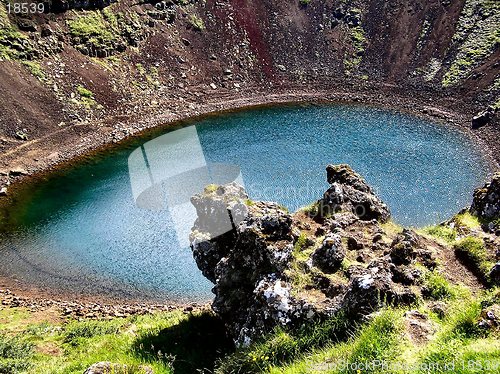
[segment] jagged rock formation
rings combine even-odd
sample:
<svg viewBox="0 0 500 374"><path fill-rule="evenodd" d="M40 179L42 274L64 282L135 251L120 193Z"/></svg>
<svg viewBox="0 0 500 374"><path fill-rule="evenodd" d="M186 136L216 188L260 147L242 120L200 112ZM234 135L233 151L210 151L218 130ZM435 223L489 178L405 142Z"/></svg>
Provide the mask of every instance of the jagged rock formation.
<svg viewBox="0 0 500 374"><path fill-rule="evenodd" d="M387 221L390 217L390 213L387 207L374 193L371 187L365 182L363 178L356 173L347 165L329 165L327 168L327 181L331 186L325 193L321 202L320 201L323 216L329 214L336 212L351 212L363 220L370 220L374 219L383 222Z"/></svg>
<svg viewBox="0 0 500 374"><path fill-rule="evenodd" d="M496 173L489 182L486 183L482 188L478 188L474 193L472 204L470 208L471 213L476 215L485 221L485 229L492 232L500 230L500 173Z"/></svg>
<svg viewBox="0 0 500 374"><path fill-rule="evenodd" d="M311 208L291 214L275 203L250 201L243 188L235 184L207 188L205 192L191 199L199 214L191 235L193 255L198 266L205 276L215 284L213 309L225 322L228 332L238 345L247 345L254 339L278 325L292 327L297 326L309 320L325 318L339 312L346 313L354 320L358 320L386 304L409 304L415 302L419 294L418 287L421 271L413 265L417 262L431 269L436 266L434 254L427 244L414 232L408 229L397 235L386 233L381 224L389 219L389 211L362 178L346 165L329 165L327 169L330 193L335 193L335 203L342 207L326 214L316 207L331 206L331 197L321 199ZM370 214L366 216L356 214L354 207L361 203Z"/></svg>

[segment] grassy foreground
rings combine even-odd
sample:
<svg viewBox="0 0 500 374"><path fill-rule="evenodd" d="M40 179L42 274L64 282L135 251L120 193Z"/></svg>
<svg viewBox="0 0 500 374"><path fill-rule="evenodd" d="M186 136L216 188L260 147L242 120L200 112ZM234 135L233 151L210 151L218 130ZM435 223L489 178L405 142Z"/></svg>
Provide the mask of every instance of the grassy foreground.
<svg viewBox="0 0 500 374"><path fill-rule="evenodd" d="M79 321L62 319L55 310L33 312L20 308L6 308L0 311L0 373L81 373L94 362L107 361L128 365L124 373L142 373L141 365L148 365L157 373L194 373L198 372L235 373L346 373L387 372L401 373L448 372L470 373L477 372L497 372L500 367L500 335L498 330L481 328L478 324L483 307L500 302L500 291L497 289L473 297L465 288L447 284L443 279L428 276L430 298L413 307L426 316L430 334L428 338L416 338L415 328L408 324L404 310L386 309L378 313L365 325L353 326L341 316L319 324L304 327L295 333L279 330L247 348L235 351L224 335L222 324L208 312L196 312L189 315L179 311L98 321L85 320ZM433 299L440 299L438 310Z"/></svg>

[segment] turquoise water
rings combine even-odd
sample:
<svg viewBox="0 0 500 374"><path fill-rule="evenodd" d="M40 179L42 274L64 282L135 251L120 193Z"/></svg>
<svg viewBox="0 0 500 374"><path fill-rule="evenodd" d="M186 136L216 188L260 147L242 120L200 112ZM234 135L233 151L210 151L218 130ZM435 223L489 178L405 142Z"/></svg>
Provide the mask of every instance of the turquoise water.
<svg viewBox="0 0 500 374"><path fill-rule="evenodd" d="M319 198L327 188L325 166L329 163L347 163L364 176L391 209L394 220L404 225L423 226L441 221L470 203L473 190L485 180L489 172L488 164L471 141L455 130L404 114L360 106L337 105L267 108L209 117L196 123L195 132L206 163L237 166L251 198L276 201L294 210ZM136 178L130 171L131 154L149 156L148 165L155 162L166 170L197 152L190 148L173 160L168 148L176 146L168 141L157 142L161 148L153 158L148 148L153 135L129 142L70 168L53 174L21 191L12 207L2 215L3 233L0 242L0 273L43 288L94 295L152 299L205 300L209 298L211 286L196 268L189 249L184 247L171 210L144 208L135 198L131 186ZM188 231L192 222L186 222L184 231Z"/></svg>

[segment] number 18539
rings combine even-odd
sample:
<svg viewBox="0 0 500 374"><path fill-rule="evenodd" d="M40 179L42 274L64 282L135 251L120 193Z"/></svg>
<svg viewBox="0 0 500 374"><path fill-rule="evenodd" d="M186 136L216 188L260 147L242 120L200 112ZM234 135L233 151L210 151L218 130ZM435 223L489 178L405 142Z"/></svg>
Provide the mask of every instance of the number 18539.
<svg viewBox="0 0 500 374"><path fill-rule="evenodd" d="M17 13L15 14L21 13L25 14L30 13L43 13L44 11L44 3L39 3L17 2L10 3L10 2L6 4L6 5L8 13Z"/></svg>

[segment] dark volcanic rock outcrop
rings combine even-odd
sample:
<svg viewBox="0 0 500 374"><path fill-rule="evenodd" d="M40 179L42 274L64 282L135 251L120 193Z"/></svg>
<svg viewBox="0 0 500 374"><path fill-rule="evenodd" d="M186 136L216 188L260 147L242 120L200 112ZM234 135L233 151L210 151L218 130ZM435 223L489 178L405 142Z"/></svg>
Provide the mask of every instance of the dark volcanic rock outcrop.
<svg viewBox="0 0 500 374"><path fill-rule="evenodd" d="M340 165L327 165L327 181L331 186L325 193L323 198L320 202L323 214L345 211L349 211L353 213L363 220L368 220L375 219L383 222L387 221L390 216L389 208L375 195L372 189L361 176L353 171L349 165L342 164Z"/></svg>
<svg viewBox="0 0 500 374"><path fill-rule="evenodd" d="M418 295L418 287L408 287L418 285L421 273L414 265L417 261L426 266L432 263L433 254L422 245L416 233L405 230L399 235L388 235L383 228L381 223L389 219L389 211L362 178L346 165L331 166L327 168L330 191L336 191L337 202L342 208L323 215L320 211L313 215L304 210L291 214L276 203L250 201L243 188L233 183L218 187L211 186L191 199L199 215L190 237L193 254L198 266L205 276L215 284L213 310L224 320L229 334L238 345L245 345L279 325L293 328L313 319L324 319L340 311L346 313L354 320L359 319L388 303L397 304L414 302ZM370 220L356 214L356 204L363 204L369 213ZM316 204L331 204L323 198Z"/></svg>
<svg viewBox="0 0 500 374"><path fill-rule="evenodd" d="M475 190L472 204L470 208L471 213L475 214L480 218L491 223L489 223L488 228L492 231L498 228L498 222L489 222L492 221L500 219L500 173L496 173L492 178L492 180L488 182L481 188Z"/></svg>
<svg viewBox="0 0 500 374"><path fill-rule="evenodd" d="M472 122L472 128L476 129L486 125L491 122L497 110L492 107L488 107L486 110L479 113L475 116L473 117Z"/></svg>

